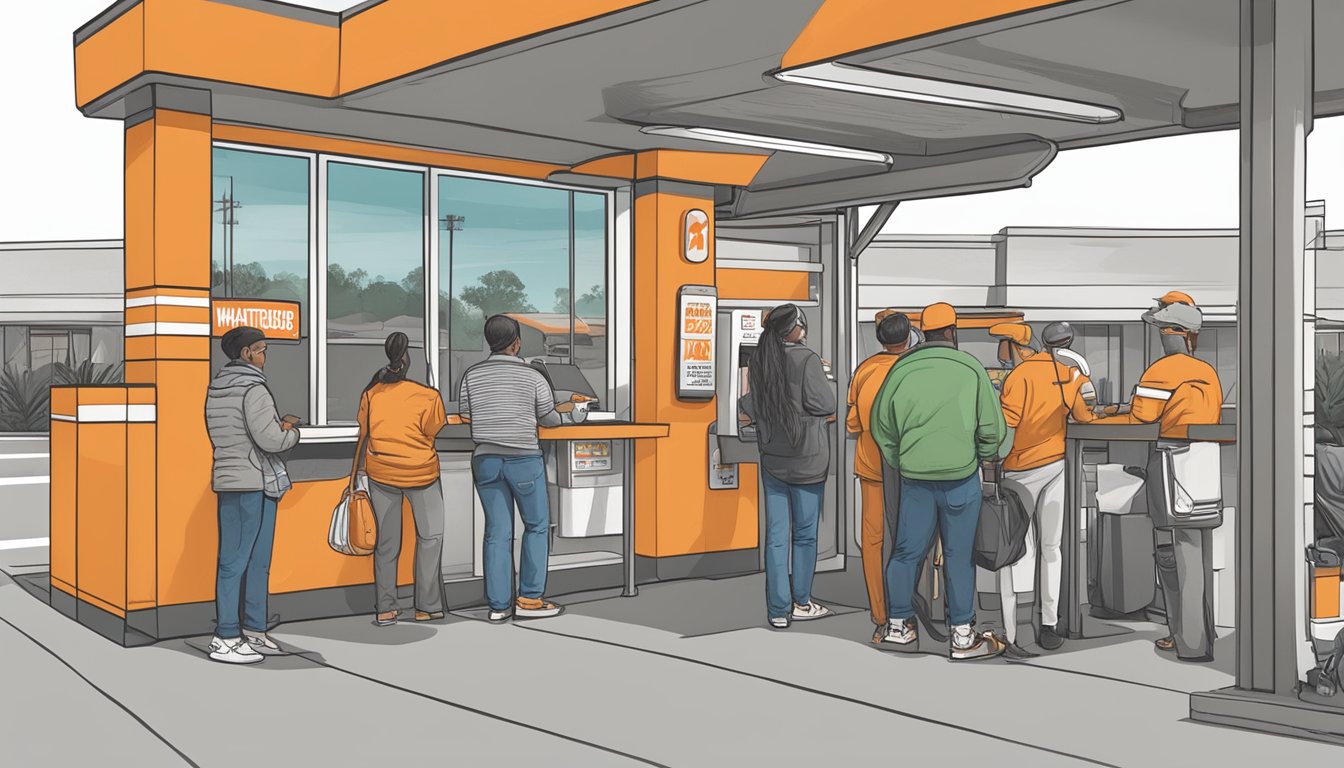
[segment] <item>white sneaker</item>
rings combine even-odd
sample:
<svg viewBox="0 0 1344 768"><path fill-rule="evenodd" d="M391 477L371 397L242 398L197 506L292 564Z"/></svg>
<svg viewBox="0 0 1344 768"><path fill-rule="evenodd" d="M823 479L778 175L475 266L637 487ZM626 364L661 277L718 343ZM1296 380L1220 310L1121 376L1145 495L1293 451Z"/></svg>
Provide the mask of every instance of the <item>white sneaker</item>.
<svg viewBox="0 0 1344 768"><path fill-rule="evenodd" d="M888 621L885 632L877 642L882 643L893 644L899 646L907 646L916 645L918 641L918 633L917 624L912 620L905 621L892 619Z"/></svg>
<svg viewBox="0 0 1344 768"><path fill-rule="evenodd" d="M950 658L955 661L986 659L1001 655L1006 647L1006 643L998 638L990 631L975 633L969 625L954 626L951 639Z"/></svg>
<svg viewBox="0 0 1344 768"><path fill-rule="evenodd" d="M794 604L792 614L794 620L802 621L818 619L831 615L831 611L825 606L818 604L813 601L809 601L809 603L805 605Z"/></svg>
<svg viewBox="0 0 1344 768"><path fill-rule="evenodd" d="M788 629L790 625L790 619L787 617L781 616L779 617L771 617L769 620L769 624L776 629Z"/></svg>
<svg viewBox="0 0 1344 768"><path fill-rule="evenodd" d="M209 657L213 660L225 663L240 664L249 664L263 661L263 656L251 647L243 638L225 639L215 636L209 646Z"/></svg>
<svg viewBox="0 0 1344 768"><path fill-rule="evenodd" d="M281 655L285 653L276 642L265 633L251 633L244 630L244 637L248 646L261 655Z"/></svg>
<svg viewBox="0 0 1344 768"><path fill-rule="evenodd" d="M497 611L492 609L489 613L488 620L493 623L500 623L509 619L513 614L512 608L505 608L507 609Z"/></svg>

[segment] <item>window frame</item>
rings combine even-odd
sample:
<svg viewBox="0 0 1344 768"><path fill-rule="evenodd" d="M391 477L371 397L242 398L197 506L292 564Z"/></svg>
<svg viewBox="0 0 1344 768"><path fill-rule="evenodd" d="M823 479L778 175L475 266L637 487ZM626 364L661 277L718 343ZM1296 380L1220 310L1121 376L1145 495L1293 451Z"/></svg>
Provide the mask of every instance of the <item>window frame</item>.
<svg viewBox="0 0 1344 768"><path fill-rule="evenodd" d="M633 239L617 225L629 217L629 199L623 200L617 189L595 188L503 175L449 169L436 166L394 162L328 152L306 151L227 141L214 141L211 148L302 158L308 160L308 229L309 397L313 426L344 432L352 430L351 425L330 423L327 411L327 269L329 262L327 223L328 166L331 162L421 173L422 179L422 266L425 277L424 306L424 355L429 386L437 388L446 372L440 370L439 349L444 342L438 326L440 281L438 210L440 177L482 180L568 191L570 224L569 273L571 337L575 303L574 193L601 195L604 199L604 282L606 294L606 390L604 402L614 399L609 407L619 409L618 400L628 400L628 393L621 392L631 370L628 362L622 366L618 352L616 321L626 316L621 307L628 304L628 286L617 285L617 272L628 272ZM354 435L341 434L340 439L354 439Z"/></svg>

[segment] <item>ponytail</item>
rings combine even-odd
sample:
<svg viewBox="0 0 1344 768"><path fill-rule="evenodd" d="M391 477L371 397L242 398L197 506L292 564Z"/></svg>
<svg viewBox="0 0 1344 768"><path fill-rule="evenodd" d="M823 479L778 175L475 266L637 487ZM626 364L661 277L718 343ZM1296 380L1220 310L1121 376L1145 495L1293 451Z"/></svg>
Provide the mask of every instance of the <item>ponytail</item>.
<svg viewBox="0 0 1344 768"><path fill-rule="evenodd" d="M389 384L404 380L408 373L404 358L409 347L409 340L406 334L398 331L391 334L385 339L384 350L389 361L387 365L377 370L364 390L366 392L378 383Z"/></svg>
<svg viewBox="0 0 1344 768"><path fill-rule="evenodd" d="M784 304L770 311L749 364L749 381L758 418L772 429L781 430L791 446L798 446L801 430L801 417L798 406L788 395L786 353L783 339L799 324L800 310L793 304Z"/></svg>

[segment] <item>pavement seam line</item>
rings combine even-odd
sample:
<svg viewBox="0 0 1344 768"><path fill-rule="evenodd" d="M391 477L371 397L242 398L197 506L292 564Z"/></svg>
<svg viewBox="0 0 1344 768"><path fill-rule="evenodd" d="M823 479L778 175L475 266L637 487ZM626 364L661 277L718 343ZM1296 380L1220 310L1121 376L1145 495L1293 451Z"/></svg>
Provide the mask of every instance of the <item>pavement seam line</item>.
<svg viewBox="0 0 1344 768"><path fill-rule="evenodd" d="M720 665L715 663L655 650L534 627L515 624L516 628L584 642L589 642L657 656L705 667L849 703L930 724L978 735L995 740L1109 768L1121 768L1120 766L1091 758L998 735L969 727L947 722L851 697Z"/></svg>
<svg viewBox="0 0 1344 768"><path fill-rule="evenodd" d="M291 654L319 667L330 669L362 680L468 712L599 750L658 768L672 768L664 764L613 748L493 713L488 711L412 689L362 674L328 662L311 657L312 651L299 651Z"/></svg>
<svg viewBox="0 0 1344 768"><path fill-rule="evenodd" d="M4 623L50 655L88 685L127 714L193 768L201 768L198 764L136 713L91 680L53 650L22 629L0 615L0 622Z"/></svg>

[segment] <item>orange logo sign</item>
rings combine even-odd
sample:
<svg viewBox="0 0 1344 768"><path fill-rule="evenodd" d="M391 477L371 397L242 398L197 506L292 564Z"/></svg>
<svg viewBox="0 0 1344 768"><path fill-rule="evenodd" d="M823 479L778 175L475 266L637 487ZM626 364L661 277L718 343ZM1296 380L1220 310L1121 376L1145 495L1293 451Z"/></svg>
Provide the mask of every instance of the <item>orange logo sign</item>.
<svg viewBox="0 0 1344 768"><path fill-rule="evenodd" d="M212 335L218 337L235 328L245 326L254 327L263 332L268 339L287 340L298 340L300 336L300 315L301 307L298 302L240 299L218 299L211 301Z"/></svg>
<svg viewBox="0 0 1344 768"><path fill-rule="evenodd" d="M695 209L687 212L685 219L685 258L692 263L700 263L706 261L708 254L709 230L710 226L707 214L703 211Z"/></svg>

